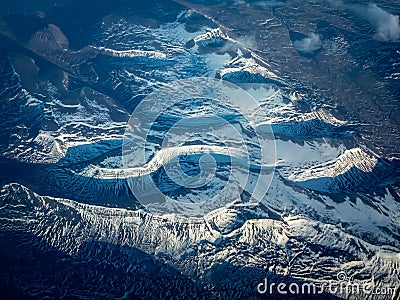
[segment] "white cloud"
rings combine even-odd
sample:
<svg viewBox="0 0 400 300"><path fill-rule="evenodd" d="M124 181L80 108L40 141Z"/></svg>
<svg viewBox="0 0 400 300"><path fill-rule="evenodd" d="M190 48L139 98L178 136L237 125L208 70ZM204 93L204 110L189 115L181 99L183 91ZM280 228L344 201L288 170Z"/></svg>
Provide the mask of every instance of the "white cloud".
<svg viewBox="0 0 400 300"><path fill-rule="evenodd" d="M319 35L318 35L314 33L311 33L305 38L294 42L294 47L299 51L305 53L311 53L321 48L321 41Z"/></svg>
<svg viewBox="0 0 400 300"><path fill-rule="evenodd" d="M375 4L371 3L366 7L362 9L358 9L359 13L375 27L376 31L373 38L380 41L392 41L400 39L400 31L399 16L391 14L382 9Z"/></svg>

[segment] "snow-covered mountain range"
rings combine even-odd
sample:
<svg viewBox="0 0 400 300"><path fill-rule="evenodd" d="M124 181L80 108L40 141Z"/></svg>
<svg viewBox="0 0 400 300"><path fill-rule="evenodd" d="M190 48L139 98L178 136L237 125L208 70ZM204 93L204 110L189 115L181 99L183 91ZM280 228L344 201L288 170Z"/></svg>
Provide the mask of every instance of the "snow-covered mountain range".
<svg viewBox="0 0 400 300"><path fill-rule="evenodd" d="M305 13L298 1L236 1L211 5L189 3L182 1L156 1L148 6L138 0L136 5L102 6L91 22L82 21L80 34L64 21L57 5L34 14L31 28L19 28L28 17L11 14L0 19L0 33L7 48L2 50L0 58L0 96L2 128L0 135L0 211L1 261L0 286L10 297L91 298L234 299L261 298L256 286L266 278L272 282L322 283L339 282L337 274L344 271L351 282L381 288L394 287L394 293L383 295L324 291L318 299L397 299L400 287L400 213L398 125L392 111L399 103L391 93L398 84L365 67L360 54L345 43L352 44L357 34L367 44L363 20L352 21L352 8L343 8L344 3L329 0L325 6L313 2L306 21L293 22L293 18ZM168 107L155 120L144 137L138 135L128 150L141 148L146 162L138 165L126 161L126 146L130 125L143 130L144 124L132 123L132 113L155 91L169 88L178 80L198 77L222 80L236 85L258 103L255 108L245 101L236 106L195 98ZM199 203L210 210L203 216L186 217L179 213L156 214L137 195L154 195L154 186L164 195L178 203ZM215 173L208 183L194 186L180 184L171 179L177 163L189 180L202 173L201 158L205 153L211 158ZM319 34L316 51L298 51L299 31L307 35L311 29ZM244 151L233 137L238 133L250 152L245 185L238 184L244 177L242 170ZM264 143L273 132L273 158L264 161L259 155ZM232 196L232 201L214 206L206 200ZM166 105L153 103L144 112L150 115ZM385 1L381 6L399 12L400 6ZM262 196L256 205L247 205L256 194ZM234 186L232 195L222 191L228 183ZM268 178L256 188L254 183L260 178ZM377 103L373 93L381 95L382 101ZM177 138L185 140L184 144L176 143ZM383 43L382 51L391 47Z"/></svg>

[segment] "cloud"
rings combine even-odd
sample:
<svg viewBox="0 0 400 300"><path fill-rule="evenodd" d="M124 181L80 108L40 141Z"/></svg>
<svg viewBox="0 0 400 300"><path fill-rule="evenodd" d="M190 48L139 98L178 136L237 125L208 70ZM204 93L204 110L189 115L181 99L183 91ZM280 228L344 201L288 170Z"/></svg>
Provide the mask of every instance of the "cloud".
<svg viewBox="0 0 400 300"><path fill-rule="evenodd" d="M235 52L240 48L253 49L257 49L257 41L255 37L253 36L248 36L246 37L241 37L234 39L229 38L220 51L222 52L226 52L231 51Z"/></svg>
<svg viewBox="0 0 400 300"><path fill-rule="evenodd" d="M314 33L310 33L306 38L300 40L294 41L294 47L299 51L305 53L311 53L317 50L321 49L322 45L321 44L320 36Z"/></svg>
<svg viewBox="0 0 400 300"><path fill-rule="evenodd" d="M356 9L360 15L374 26L376 30L376 32L373 36L374 39L381 41L394 41L400 39L400 31L399 16L391 14L377 6L377 5L372 3L367 6Z"/></svg>

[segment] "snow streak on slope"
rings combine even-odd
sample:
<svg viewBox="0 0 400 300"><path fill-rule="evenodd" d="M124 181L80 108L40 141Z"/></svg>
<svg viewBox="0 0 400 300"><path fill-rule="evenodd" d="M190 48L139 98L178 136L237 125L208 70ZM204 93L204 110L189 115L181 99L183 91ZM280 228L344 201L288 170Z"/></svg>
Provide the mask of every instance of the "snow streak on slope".
<svg viewBox="0 0 400 300"><path fill-rule="evenodd" d="M204 34L202 34L194 38L194 42L198 45L204 47L211 45L216 45L220 44L225 41L233 41L225 34L218 28L216 28Z"/></svg>
<svg viewBox="0 0 400 300"><path fill-rule="evenodd" d="M361 148L356 148L346 151L336 159L320 165L313 166L307 170L294 173L288 178L305 187L320 191L335 192L356 190L363 191L369 191L380 188L389 180L396 180L397 172L396 167L390 164L390 162L380 159L366 153Z"/></svg>
<svg viewBox="0 0 400 300"><path fill-rule="evenodd" d="M166 55L163 53L155 51L151 51L135 50L134 49L130 50L115 50L103 47L98 47L100 48L96 48L103 54L117 57L124 57L128 58L141 57L149 58L162 59L166 59Z"/></svg>
<svg viewBox="0 0 400 300"><path fill-rule="evenodd" d="M359 147L354 149L348 150L334 161L328 162L321 166L317 166L311 169L306 170L305 172L298 176L294 175L290 176L290 179L300 181L304 181L311 177L334 177L345 173L351 169L355 167L360 170L364 172L372 172L378 161L376 158L368 155L363 151Z"/></svg>
<svg viewBox="0 0 400 300"><path fill-rule="evenodd" d="M240 56L227 63L225 67L218 73L219 77L225 80L236 83L274 83L281 84L281 80L276 74L264 67L256 63L256 61L252 58L245 58Z"/></svg>

